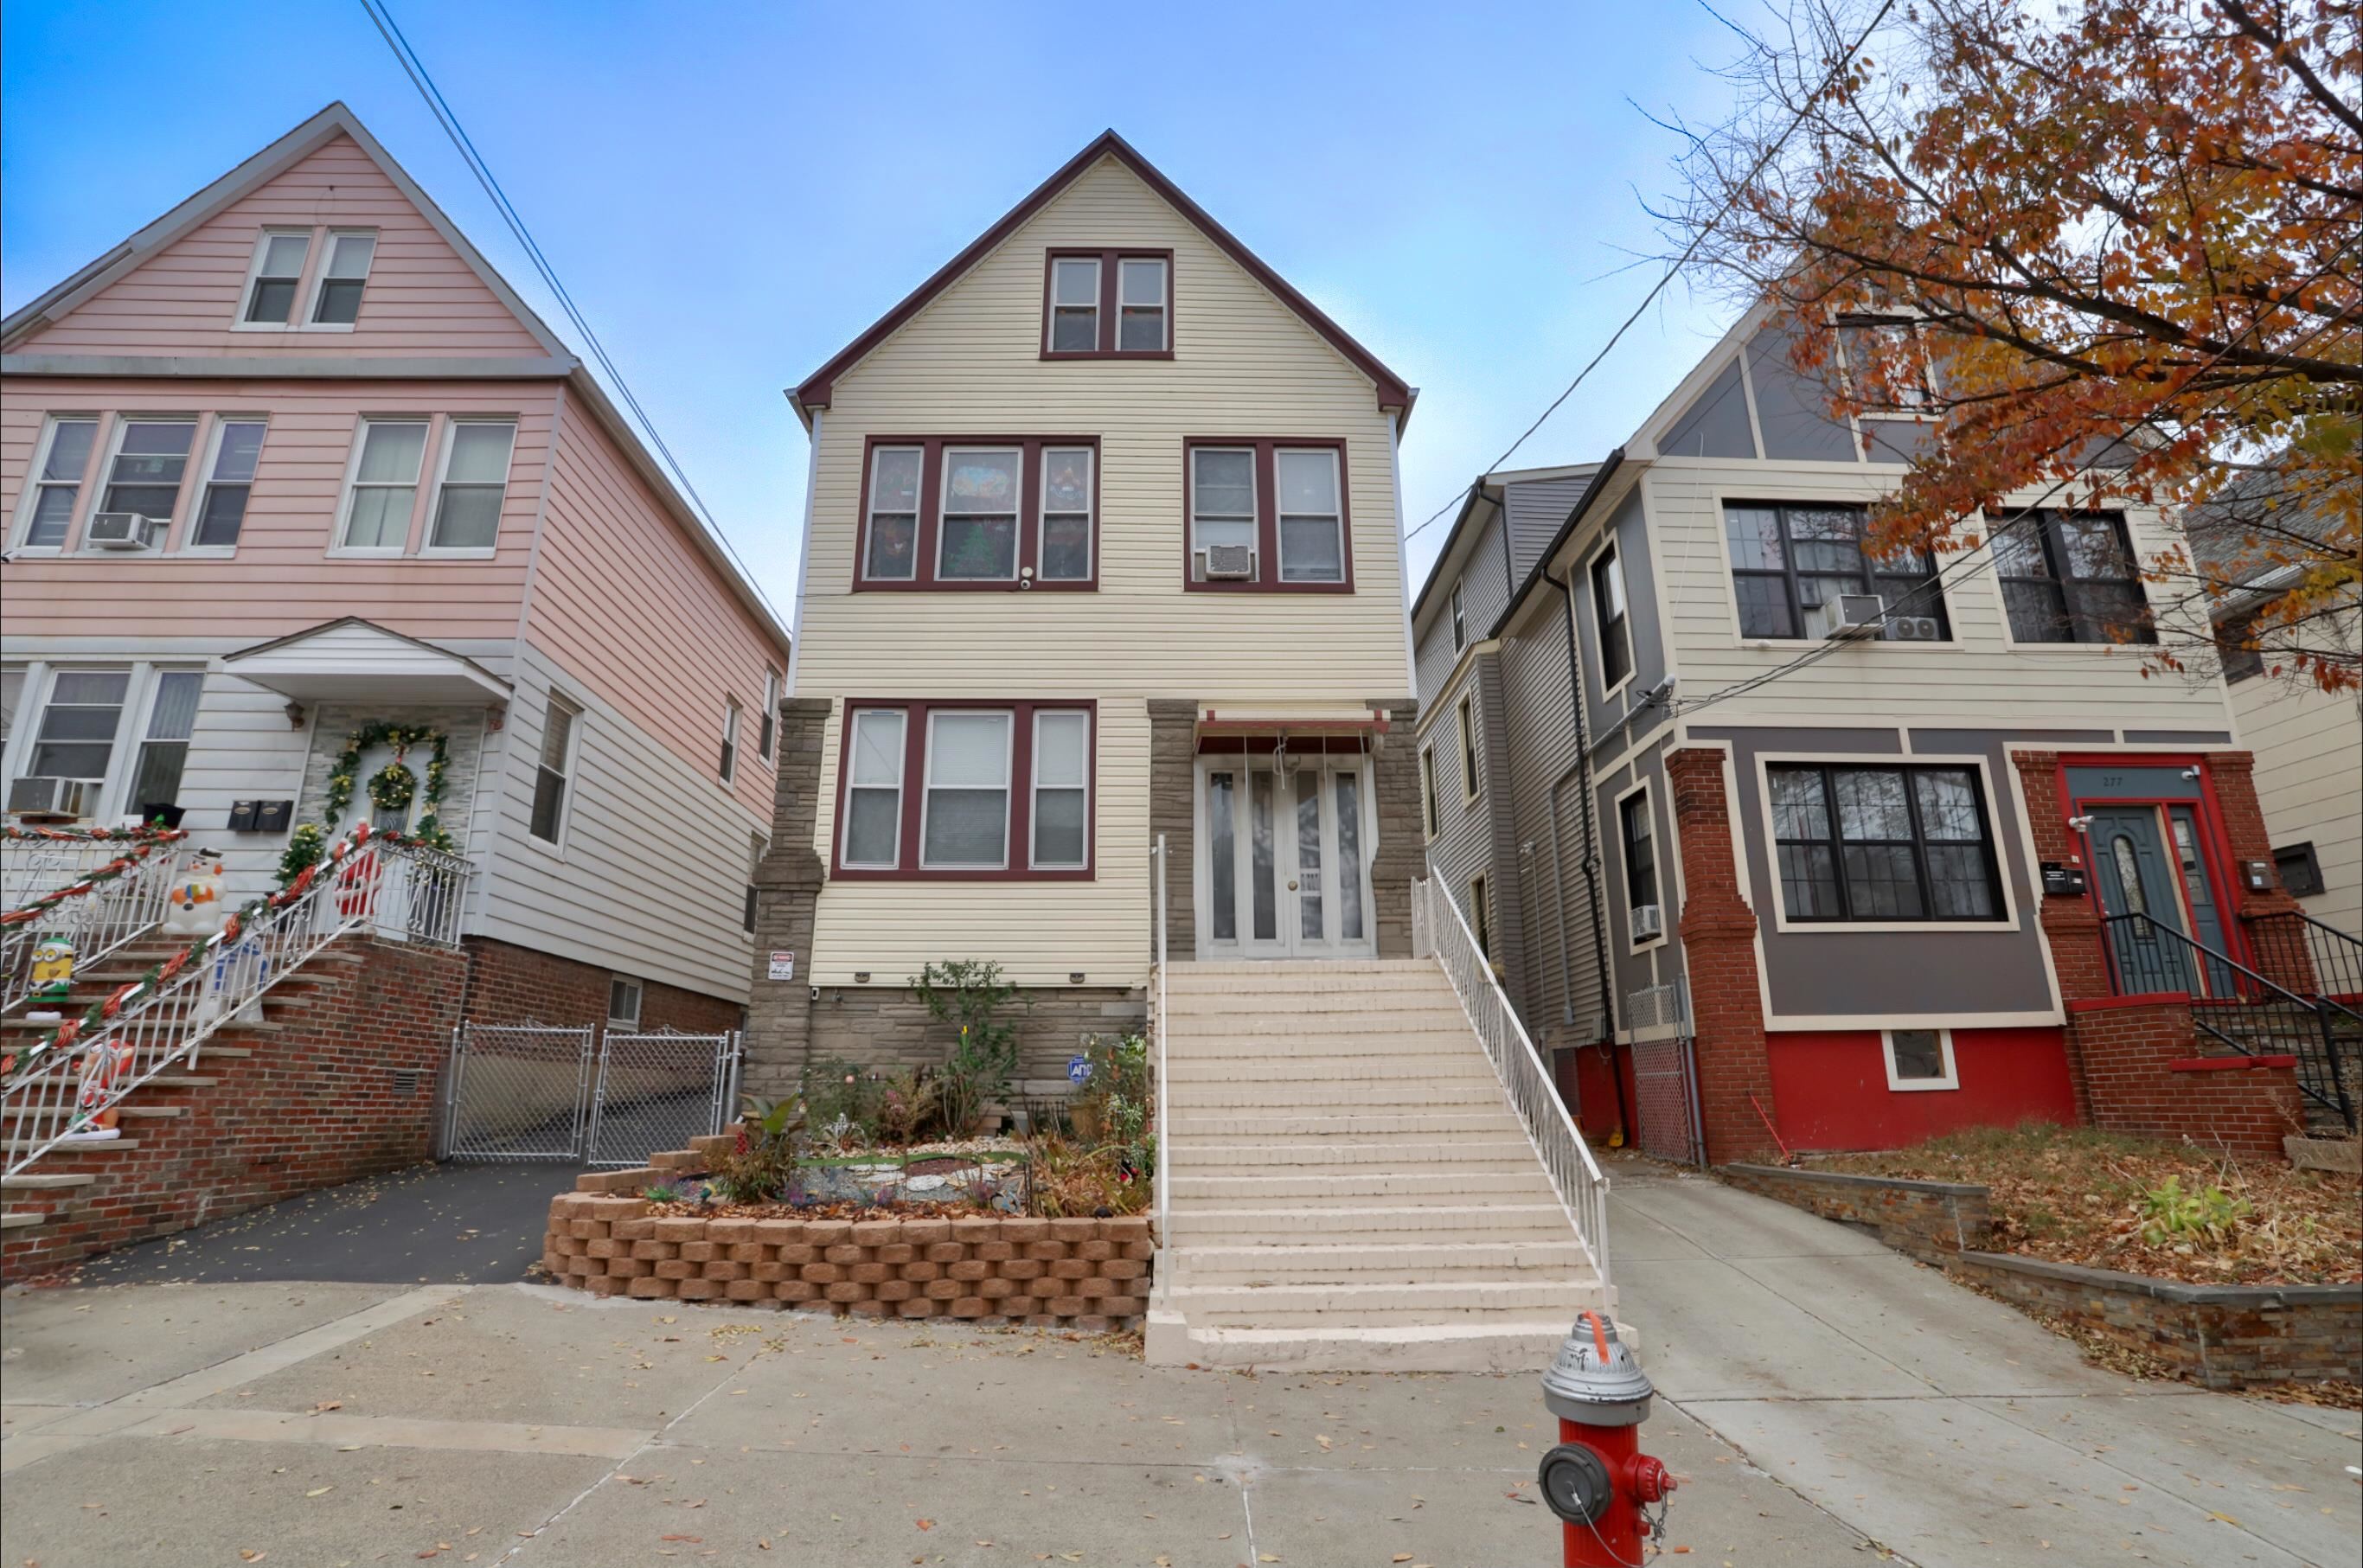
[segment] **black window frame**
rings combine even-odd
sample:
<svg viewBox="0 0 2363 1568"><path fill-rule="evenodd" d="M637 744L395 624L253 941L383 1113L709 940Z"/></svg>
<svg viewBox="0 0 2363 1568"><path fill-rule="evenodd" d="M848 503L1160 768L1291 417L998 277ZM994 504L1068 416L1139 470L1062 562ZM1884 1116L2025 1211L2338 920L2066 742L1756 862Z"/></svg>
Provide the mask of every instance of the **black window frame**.
<svg viewBox="0 0 2363 1568"><path fill-rule="evenodd" d="M1431 840L1437 837L1440 825L1440 805L1435 784L1435 746L1431 743L1421 751L1421 784L1425 837Z"/></svg>
<svg viewBox="0 0 2363 1568"><path fill-rule="evenodd" d="M1464 803L1480 799L1482 789L1482 777L1479 756L1478 718L1474 704L1475 693L1464 693L1456 705L1456 722L1461 765L1460 772Z"/></svg>
<svg viewBox="0 0 2363 1568"><path fill-rule="evenodd" d="M1663 939L1662 933L1657 938L1631 940L1629 917L1641 906L1662 906L1662 891L1655 853L1655 827L1650 791L1646 785L1618 799L1619 836L1628 913L1628 946L1637 948ZM1634 831L1636 822L1641 830L1637 841ZM1647 896L1642 896L1645 878Z"/></svg>
<svg viewBox="0 0 2363 1568"><path fill-rule="evenodd" d="M2008 926L2011 915L2000 862L1993 815L1981 771L1970 762L1788 762L1767 764L1765 780L1774 880L1779 884L1784 925L1837 926L1880 924ZM1978 816L1980 861L1984 872L1991 914L1980 916L1939 912L1928 864L1929 840L1922 817L1916 775L1953 773L1967 778ZM1849 846L1876 849L1909 846L1921 914L1855 913L1855 899L1843 851ZM1911 839L1847 839L1843 830L1836 781L1840 773L1893 773L1902 776ZM1828 850L1838 911L1833 915L1800 914L1792 906L1781 851L1791 848ZM1783 837L1770 793L1775 777L1791 773L1819 775L1827 838ZM1938 847L1961 848L1967 840L1936 840Z"/></svg>
<svg viewBox="0 0 2363 1568"><path fill-rule="evenodd" d="M2265 670L2264 651L2256 642L2257 611L2250 612L2224 621L2216 628L2220 670L2226 685L2234 684L2262 675Z"/></svg>
<svg viewBox="0 0 2363 1568"><path fill-rule="evenodd" d="M1740 637L1751 640L1808 640L1803 580L1858 584L1839 591L1878 595L1887 613L1881 627L1881 640L1896 640L1892 620L1899 616L1927 616L1936 620L1939 642L1954 640L1936 564L1931 551L1918 550L1918 562L1900 570L1895 562L1872 558L1864 543L1869 508L1849 503L1726 499L1722 505L1725 544L1732 562L1731 573ZM1857 573L1802 568L1797 563L1798 539L1790 528L1792 513L1849 513L1856 520L1854 537ZM1780 568L1743 567L1730 537L1734 511L1774 512L1782 558ZM1779 582L1791 629L1785 632L1749 628L1747 602L1739 586L1744 580ZM1804 544L1830 544L1827 539L1808 539Z"/></svg>
<svg viewBox="0 0 2363 1568"><path fill-rule="evenodd" d="M1470 878L1469 883L1472 931L1481 957L1491 962L1490 878L1486 873L1479 872Z"/></svg>
<svg viewBox="0 0 2363 1568"><path fill-rule="evenodd" d="M2124 512L2037 507L1993 530L1991 547L1995 552L1995 573L2003 600L2004 620L2013 642L2039 646L2069 645L2157 645L2158 638ZM2111 528L2127 574L2121 577L2078 576L2069 570L2073 559L2062 537L2062 525L2070 520L2101 522ZM2139 617L2122 639L2108 635L2108 626L2083 601L2086 589L2120 588L2130 592L2139 607ZM2040 591L2055 606L2050 612L2051 626L2067 636L2031 635L2023 628L2014 588L2021 599ZM2040 573L2013 571L2014 559L2002 550L2003 536L2031 535Z"/></svg>
<svg viewBox="0 0 2363 1568"><path fill-rule="evenodd" d="M2293 897L2313 896L2322 894L2325 887L2313 841L2307 840L2273 848L2271 851L2276 874L2285 893ZM2294 880L2291 875L2292 869L2300 873Z"/></svg>
<svg viewBox="0 0 2363 1568"><path fill-rule="evenodd" d="M1623 573L1618 543L1613 539L1592 557L1587 570L1593 606L1595 639L1600 654L1601 693L1603 698L1633 675L1635 663L1630 633L1629 583ZM1608 600L1606 570L1614 569L1617 604L1612 616Z"/></svg>

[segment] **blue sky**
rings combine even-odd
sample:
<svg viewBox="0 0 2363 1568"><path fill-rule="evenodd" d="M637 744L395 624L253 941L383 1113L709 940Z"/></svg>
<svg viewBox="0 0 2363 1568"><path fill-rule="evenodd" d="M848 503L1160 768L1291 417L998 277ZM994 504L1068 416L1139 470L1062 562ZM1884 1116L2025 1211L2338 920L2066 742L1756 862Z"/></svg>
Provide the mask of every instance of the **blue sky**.
<svg viewBox="0 0 2363 1568"><path fill-rule="evenodd" d="M390 0L394 16L726 530L783 614L792 609L807 450L782 394L1109 125L1423 393L1402 452L1406 511L1414 525L1446 502L1548 404L1649 286L1657 241L1641 203L1666 191L1674 140L1633 106L1711 117L1728 91L1705 67L1730 54L1729 36L1692 0L1621 6L1202 5L1165 13L1101 6L543 4ZM334 0L83 4L10 0L0 14L0 302L13 310L333 99L343 98L560 332L573 335L356 2ZM1594 458L1625 436L1720 332L1730 307L1677 286L1514 461L1520 466ZM1413 543L1414 585L1447 528L1438 523Z"/></svg>

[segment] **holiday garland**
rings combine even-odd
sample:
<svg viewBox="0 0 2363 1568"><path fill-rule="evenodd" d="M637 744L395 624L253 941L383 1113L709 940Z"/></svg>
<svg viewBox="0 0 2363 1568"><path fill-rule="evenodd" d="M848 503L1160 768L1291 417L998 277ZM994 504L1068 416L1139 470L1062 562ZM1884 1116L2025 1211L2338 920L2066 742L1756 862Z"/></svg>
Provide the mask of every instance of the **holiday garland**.
<svg viewBox="0 0 2363 1568"><path fill-rule="evenodd" d="M266 927L319 879L368 845L383 842L388 845L419 847L424 842L418 836L377 829L365 823L328 851L324 860L305 867L282 891L251 901L227 917L221 931L184 947L90 1006L80 1018L68 1020L17 1056L14 1051L0 1055L0 1073L11 1074L12 1086L57 1052L70 1049L84 1032L98 1028L118 1016L128 1005L161 989L181 974L193 961L200 962L216 948L227 948L250 934L249 926Z"/></svg>
<svg viewBox="0 0 2363 1568"><path fill-rule="evenodd" d="M183 830L142 824L133 828L55 828L6 826L0 835L6 841L116 842L166 841L186 836Z"/></svg>
<svg viewBox="0 0 2363 1568"><path fill-rule="evenodd" d="M327 835L335 829L350 804L363 753L378 745L392 748L395 760L367 782L370 797L382 810L405 810L419 789L418 780L402 760L412 747L431 744L432 755L425 773L422 812L408 839L438 851L453 848L450 837L438 824L448 764L448 737L444 730L378 719L349 732L344 749L331 765L320 825L304 824L295 828L283 855L278 877L283 886L318 861Z"/></svg>
<svg viewBox="0 0 2363 1568"><path fill-rule="evenodd" d="M188 837L184 830L172 829L143 833L128 851L105 865L86 873L72 885L40 895L0 916L0 926L14 926L31 921L61 904L87 894L136 868L158 849ZM18 831L11 829L12 839Z"/></svg>

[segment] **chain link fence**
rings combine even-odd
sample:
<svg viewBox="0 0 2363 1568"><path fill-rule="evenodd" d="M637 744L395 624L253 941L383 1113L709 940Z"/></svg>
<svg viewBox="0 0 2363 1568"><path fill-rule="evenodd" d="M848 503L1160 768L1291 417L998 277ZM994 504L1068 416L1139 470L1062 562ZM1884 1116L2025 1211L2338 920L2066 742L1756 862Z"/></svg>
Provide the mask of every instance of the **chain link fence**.
<svg viewBox="0 0 2363 1568"><path fill-rule="evenodd" d="M741 1050L738 1031L691 1035L673 1031L631 1032L605 1030L599 1048L588 1144L588 1163L603 1166L638 1166L655 1152L685 1148L692 1138L720 1132L736 1105Z"/></svg>
<svg viewBox="0 0 2363 1568"><path fill-rule="evenodd" d="M594 1057L594 1029L531 1025L489 1025L468 1023L454 1030L444 1152L451 1160L522 1161L579 1161L583 1154Z"/></svg>
<svg viewBox="0 0 2363 1568"><path fill-rule="evenodd" d="M1703 1164L1705 1158L1686 985L1678 981L1629 993L1625 1000L1626 1040L1632 1055L1638 1140L1642 1151L1653 1158L1686 1164Z"/></svg>

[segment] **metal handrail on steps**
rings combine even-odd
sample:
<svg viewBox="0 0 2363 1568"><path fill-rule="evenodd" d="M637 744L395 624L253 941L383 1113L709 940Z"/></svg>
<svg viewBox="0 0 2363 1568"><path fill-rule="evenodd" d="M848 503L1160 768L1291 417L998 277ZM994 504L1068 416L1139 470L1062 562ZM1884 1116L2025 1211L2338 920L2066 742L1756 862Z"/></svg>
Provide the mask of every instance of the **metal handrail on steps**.
<svg viewBox="0 0 2363 1568"><path fill-rule="evenodd" d="M1598 1164L1455 903L1440 880L1433 877L1412 883L1414 956L1437 958L1450 982L1499 1078L1506 1099L1520 1119L1604 1289L1611 1285L1607 1240L1608 1179Z"/></svg>
<svg viewBox="0 0 2363 1568"><path fill-rule="evenodd" d="M92 1140L97 1118L153 1078L196 1062L202 1044L320 951L345 935L364 931L389 940L445 948L456 946L470 866L462 857L361 826L283 891L239 910L216 935L191 943L144 978L119 988L89 1015L69 1019L50 1035L11 1054L11 1077L0 1094L0 1118L10 1144L4 1173L16 1176L62 1143Z"/></svg>
<svg viewBox="0 0 2363 1568"><path fill-rule="evenodd" d="M1170 1129L1169 1116L1167 1054L1168 1020L1167 1003L1168 952L1167 880L1168 851L1166 835L1158 833L1151 851L1155 979L1154 1015L1155 1127L1156 1151L1153 1199L1158 1259L1153 1268L1154 1290L1166 1289L1169 1273L1163 1262L1169 1233L1170 1153Z"/></svg>
<svg viewBox="0 0 2363 1568"><path fill-rule="evenodd" d="M72 940L75 965L85 970L154 929L168 906L170 890L183 865L181 855L171 848L186 836L178 832L132 842L102 864L83 868L65 887L50 891L4 917L10 922L0 929L0 1016L15 1010L31 992L32 951L44 940L60 934ZM91 876L111 873L122 862L121 873L94 883Z"/></svg>

